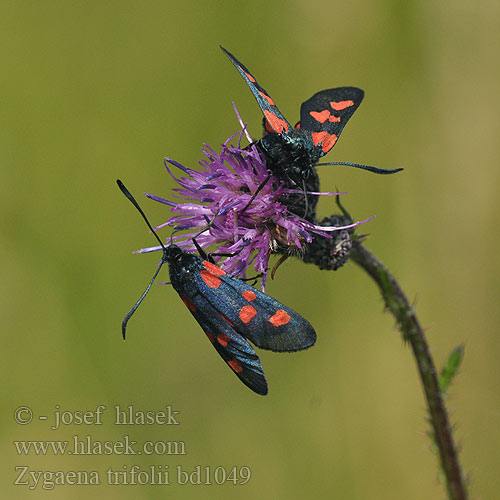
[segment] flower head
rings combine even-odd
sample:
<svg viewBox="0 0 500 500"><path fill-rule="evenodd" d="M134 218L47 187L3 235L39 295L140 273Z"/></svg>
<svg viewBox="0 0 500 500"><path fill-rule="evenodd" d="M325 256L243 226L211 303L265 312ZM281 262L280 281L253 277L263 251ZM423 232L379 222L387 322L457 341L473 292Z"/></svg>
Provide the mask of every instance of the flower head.
<svg viewBox="0 0 500 500"><path fill-rule="evenodd" d="M262 286L264 290L267 277L269 256L280 248L289 247L301 250L305 244L311 243L314 237L331 238L329 231L343 228L318 226L291 212L285 202L291 199L290 195L305 196L302 191L285 187L285 182L275 177L267 170L264 156L253 143L243 150L241 141L246 131L244 127L242 131L231 136L222 146L221 153L217 152L205 144L203 151L204 158L199 162L201 170L190 169L169 158L164 161L168 172L180 187L174 189L175 193L172 197L180 201L172 201L146 193L149 198L169 206L174 215L155 229L169 226L178 231L188 231L181 235L174 235L170 240L185 250L194 250L193 237L202 249L216 249L215 260L225 259L220 266L232 275L244 275L251 264L262 277ZM137 251L143 253L161 250L159 245ZM181 171L181 177L176 177L172 171L171 166ZM237 146L231 144L237 137ZM307 193L316 196L322 193Z"/></svg>

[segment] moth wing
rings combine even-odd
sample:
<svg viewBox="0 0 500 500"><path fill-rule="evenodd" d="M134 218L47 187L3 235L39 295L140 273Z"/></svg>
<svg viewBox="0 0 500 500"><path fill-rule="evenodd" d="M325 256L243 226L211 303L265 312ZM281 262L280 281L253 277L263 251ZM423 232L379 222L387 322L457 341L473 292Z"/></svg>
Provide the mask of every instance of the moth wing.
<svg viewBox="0 0 500 500"><path fill-rule="evenodd" d="M364 96L364 92L361 89L353 87L339 87L318 92L302 104L298 129L311 133L311 139L322 155L326 154L334 146L344 127L359 106Z"/></svg>
<svg viewBox="0 0 500 500"><path fill-rule="evenodd" d="M286 133L291 129L291 125L282 114L266 90L260 86L248 69L241 63L228 51L221 46L222 51L227 55L230 60L245 80L258 103L265 117L265 129L269 132L274 132L279 134Z"/></svg>
<svg viewBox="0 0 500 500"><path fill-rule="evenodd" d="M258 347L278 352L302 350L313 345L316 339L316 334L311 324L299 314L270 296L240 280L228 275L218 267L208 262L203 261L204 269L194 277L198 287L216 311L230 322L236 333L252 342Z"/></svg>
<svg viewBox="0 0 500 500"><path fill-rule="evenodd" d="M244 384L257 393L261 395L267 394L268 388L260 359L253 348L245 338L239 334L225 317L211 302L210 298L203 294L197 294L191 297L179 294L192 314L200 325L216 350L226 363Z"/></svg>

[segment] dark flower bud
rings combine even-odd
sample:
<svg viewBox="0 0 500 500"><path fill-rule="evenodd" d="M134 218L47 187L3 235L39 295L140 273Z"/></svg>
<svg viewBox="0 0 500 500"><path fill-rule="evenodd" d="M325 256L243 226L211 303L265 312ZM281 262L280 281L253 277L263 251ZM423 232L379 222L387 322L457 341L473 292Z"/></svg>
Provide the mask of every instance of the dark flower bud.
<svg viewBox="0 0 500 500"><path fill-rule="evenodd" d="M313 263L323 270L336 270L346 264L348 260L352 246L352 237L354 233L354 228L349 228L332 233L332 238L327 238L317 237L308 245L303 257L304 262ZM319 224L324 227L326 226L337 227L352 224L352 219L347 215L333 215L323 219Z"/></svg>

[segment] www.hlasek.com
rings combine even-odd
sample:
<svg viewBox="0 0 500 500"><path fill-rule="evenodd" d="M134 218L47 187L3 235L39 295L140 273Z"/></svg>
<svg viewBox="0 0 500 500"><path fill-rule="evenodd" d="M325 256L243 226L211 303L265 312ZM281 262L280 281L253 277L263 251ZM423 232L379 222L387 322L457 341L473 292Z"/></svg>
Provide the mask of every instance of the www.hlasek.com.
<svg viewBox="0 0 500 500"><path fill-rule="evenodd" d="M184 441L146 441L140 444L126 435L120 440L111 441L95 440L89 435L82 438L78 435L74 435L71 440L24 441L13 441L14 446L18 455L45 455L49 454L58 455L187 455L186 446Z"/></svg>
<svg viewBox="0 0 500 500"><path fill-rule="evenodd" d="M251 469L245 465L240 467L206 466L197 465L192 469L186 470L186 468L178 465L170 469L168 465L152 465L143 469L136 465L124 465L121 470L115 470L110 466L103 475L98 470L86 471L38 471L32 470L27 466L15 466L16 476L13 484L17 486L24 486L31 490L39 488L47 490L51 490L58 486L99 485L103 484L112 485L145 485L168 486L173 484L180 485L221 485L225 484L244 485L251 479Z"/></svg>

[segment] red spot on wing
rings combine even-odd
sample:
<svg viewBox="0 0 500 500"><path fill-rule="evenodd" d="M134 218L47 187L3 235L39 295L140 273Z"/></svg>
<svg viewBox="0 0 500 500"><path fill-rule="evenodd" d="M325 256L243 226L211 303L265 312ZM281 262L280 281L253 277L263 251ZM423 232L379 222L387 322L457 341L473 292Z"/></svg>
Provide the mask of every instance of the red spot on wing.
<svg viewBox="0 0 500 500"><path fill-rule="evenodd" d="M239 361L234 358L227 362L230 367L237 373L241 373L243 371L243 367Z"/></svg>
<svg viewBox="0 0 500 500"><path fill-rule="evenodd" d="M184 303L190 311L194 312L197 308L195 304L189 299L184 295L180 295L181 298Z"/></svg>
<svg viewBox="0 0 500 500"><path fill-rule="evenodd" d="M340 117L333 115L332 114L329 118L329 122L340 122Z"/></svg>
<svg viewBox="0 0 500 500"><path fill-rule="evenodd" d="M290 320L290 315L285 311L281 309L279 309L269 320L273 325L273 326L277 327L288 324Z"/></svg>
<svg viewBox="0 0 500 500"><path fill-rule="evenodd" d="M215 265L208 261L203 261L203 264L206 269L212 273L219 276L223 276L227 273L219 267Z"/></svg>
<svg viewBox="0 0 500 500"><path fill-rule="evenodd" d="M322 146L322 150L326 153L334 146L337 140L337 135L333 134L328 134L327 138L324 140Z"/></svg>
<svg viewBox="0 0 500 500"><path fill-rule="evenodd" d="M240 65L239 68L247 77L252 83L256 83L256 81L254 77L249 73L244 70Z"/></svg>
<svg viewBox="0 0 500 500"><path fill-rule="evenodd" d="M252 306L250 305L246 305L241 308L241 309L239 313L239 316L242 322L246 324L254 317L257 313L256 309Z"/></svg>
<svg viewBox="0 0 500 500"><path fill-rule="evenodd" d="M320 132L311 132L313 142L315 146L322 144L322 150L326 153L333 147L336 142L338 137L334 134L330 134L324 130Z"/></svg>
<svg viewBox="0 0 500 500"><path fill-rule="evenodd" d="M295 129L300 130L300 121L295 125Z"/></svg>
<svg viewBox="0 0 500 500"><path fill-rule="evenodd" d="M200 274L202 278L206 285L210 288L218 288L221 284L221 279L216 275L206 270L201 270Z"/></svg>
<svg viewBox="0 0 500 500"><path fill-rule="evenodd" d="M259 91L260 96L267 100L269 104L269 105L274 106L275 104L271 98L271 97L264 93L265 92Z"/></svg>
<svg viewBox="0 0 500 500"><path fill-rule="evenodd" d="M322 124L330 118L330 111L326 109L320 112L312 111L311 110L310 114L315 120Z"/></svg>
<svg viewBox="0 0 500 500"><path fill-rule="evenodd" d="M206 331L205 332L205 333L208 338L213 345L215 342L215 340L212 334Z"/></svg>
<svg viewBox="0 0 500 500"><path fill-rule="evenodd" d="M264 120L264 124L265 130L269 133L276 133L276 132L271 126L267 120Z"/></svg>
<svg viewBox="0 0 500 500"><path fill-rule="evenodd" d="M346 100L348 101L338 101L340 102L332 101L331 100L330 104L333 110L339 111L345 109L354 105L354 101L350 100Z"/></svg>
<svg viewBox="0 0 500 500"><path fill-rule="evenodd" d="M275 132L280 133L284 132L282 131L288 132L288 125L286 121L280 118L273 113L268 110L264 110L264 114L271 127L273 128Z"/></svg>
<svg viewBox="0 0 500 500"><path fill-rule="evenodd" d="M229 321L222 313L221 316L231 327L234 327L234 324Z"/></svg>
<svg viewBox="0 0 500 500"><path fill-rule="evenodd" d="M252 290L245 290L242 294L243 298L250 302L256 299L256 295L254 291Z"/></svg>
<svg viewBox="0 0 500 500"><path fill-rule="evenodd" d="M327 135L329 135L328 132L324 131L320 131L322 132L313 132L311 133L313 142L315 146L317 146L321 143L323 142Z"/></svg>
<svg viewBox="0 0 500 500"><path fill-rule="evenodd" d="M217 342L224 347L228 345L231 340L230 337L224 334L218 334L217 337Z"/></svg>

